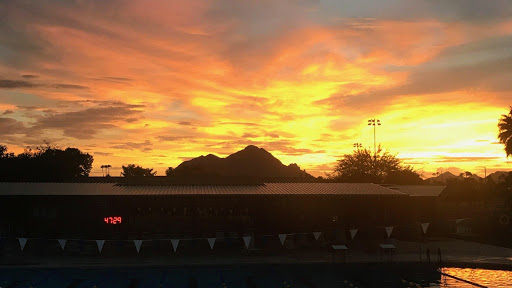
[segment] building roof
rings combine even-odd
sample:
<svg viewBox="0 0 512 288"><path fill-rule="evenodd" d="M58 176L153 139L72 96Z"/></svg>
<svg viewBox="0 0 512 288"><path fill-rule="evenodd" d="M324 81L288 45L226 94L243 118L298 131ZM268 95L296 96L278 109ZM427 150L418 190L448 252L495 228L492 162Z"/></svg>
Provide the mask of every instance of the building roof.
<svg viewBox="0 0 512 288"><path fill-rule="evenodd" d="M447 186L440 186L420 185L381 185L383 186L390 189L397 191L402 192L408 195L418 197L438 197L442 192L445 188Z"/></svg>
<svg viewBox="0 0 512 288"><path fill-rule="evenodd" d="M0 196L5 195L30 195L35 196L56 195L60 196L77 195L129 195L133 196L142 195L344 195L348 196L352 195L409 196L403 191L392 189L380 185L369 183L265 183L262 185L176 185L156 186L144 185L136 186L120 185L112 183L16 183L6 182L0 184Z"/></svg>

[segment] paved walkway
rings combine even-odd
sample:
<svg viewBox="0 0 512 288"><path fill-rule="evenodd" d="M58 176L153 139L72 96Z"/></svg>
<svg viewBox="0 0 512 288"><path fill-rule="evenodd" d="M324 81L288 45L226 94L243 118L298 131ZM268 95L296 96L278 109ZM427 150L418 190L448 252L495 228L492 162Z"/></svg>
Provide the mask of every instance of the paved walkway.
<svg viewBox="0 0 512 288"><path fill-rule="evenodd" d="M340 256L334 256L329 252L288 251L286 255L274 256L250 255L232 255L220 256L216 255L194 256L179 256L167 255L160 257L141 256L136 254L135 247L133 257L125 257L107 258L103 256L73 257L42 257L36 258L32 257L0 258L0 268L19 266L24 267L87 267L140 266L173 266L196 265L221 265L244 264L268 264L273 263L278 264L343 262L352 263L374 263L387 261L400 262L420 262L419 252L422 251L421 262L427 262L426 249L430 250L432 264L437 262L437 250L441 248L442 258L442 264L446 266L463 266L512 270L512 249L453 239L436 239L424 243L401 241L396 242L396 251L391 255L382 255L376 250L372 252L366 252L358 248L350 249L346 257Z"/></svg>

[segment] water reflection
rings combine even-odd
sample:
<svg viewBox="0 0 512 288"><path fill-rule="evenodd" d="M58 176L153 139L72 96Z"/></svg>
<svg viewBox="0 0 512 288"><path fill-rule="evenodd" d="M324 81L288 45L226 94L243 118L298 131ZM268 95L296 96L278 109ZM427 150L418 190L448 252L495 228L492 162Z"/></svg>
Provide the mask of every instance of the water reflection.
<svg viewBox="0 0 512 288"><path fill-rule="evenodd" d="M455 276L459 278L467 280L480 285L491 287L512 287L512 271L494 270L481 269L459 268L442 268L441 272L451 275ZM441 276L441 283L439 287L476 287L474 286L454 279L446 276Z"/></svg>

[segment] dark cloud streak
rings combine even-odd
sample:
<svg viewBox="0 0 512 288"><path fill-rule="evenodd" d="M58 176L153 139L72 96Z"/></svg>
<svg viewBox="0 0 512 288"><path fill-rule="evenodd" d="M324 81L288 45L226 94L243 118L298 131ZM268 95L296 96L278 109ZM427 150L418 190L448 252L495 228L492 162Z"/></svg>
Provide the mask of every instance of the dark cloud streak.
<svg viewBox="0 0 512 288"><path fill-rule="evenodd" d="M20 134L24 134L26 130L26 128L24 124L23 123L11 118L4 117L0 117L0 135L4 136L7 135Z"/></svg>
<svg viewBox="0 0 512 288"><path fill-rule="evenodd" d="M135 105L123 104L116 102L117 106L98 107L90 108L78 111L55 114L44 116L39 118L33 127L31 127L31 131L36 132L41 130L54 129L63 131L64 135L80 139L86 139L91 138L96 134L103 130L117 127L117 122L133 122L135 118L140 118L142 111L132 109L135 107L140 107L140 105Z"/></svg>
<svg viewBox="0 0 512 288"><path fill-rule="evenodd" d="M144 152L148 152L153 150L151 141L147 140L143 142L128 142L115 145L111 146L111 147L115 149L128 150L132 150L136 149Z"/></svg>
<svg viewBox="0 0 512 288"><path fill-rule="evenodd" d="M27 79L32 79L37 78L40 76L36 75L29 74L25 74L20 77Z"/></svg>
<svg viewBox="0 0 512 288"><path fill-rule="evenodd" d="M47 84L33 83L28 81L22 80L16 80L0 79L0 89L4 88L5 89L28 88L43 88L48 87L46 88L65 89L88 89L88 87L80 85L70 84L64 84L60 83L54 84Z"/></svg>

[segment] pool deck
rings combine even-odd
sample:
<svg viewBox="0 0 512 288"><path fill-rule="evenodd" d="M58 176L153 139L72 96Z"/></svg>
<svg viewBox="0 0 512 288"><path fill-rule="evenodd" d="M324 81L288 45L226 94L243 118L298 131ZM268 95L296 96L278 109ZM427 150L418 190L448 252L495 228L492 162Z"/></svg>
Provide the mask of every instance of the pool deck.
<svg viewBox="0 0 512 288"><path fill-rule="evenodd" d="M213 255L196 256L168 255L158 257L137 255L135 249L132 257L121 257L109 258L102 255L95 257L91 256L85 257L18 257L14 258L0 257L0 268L12 268L16 267L25 268L88 267L124 267L128 266L141 267L174 266L181 266L200 265L204 266L217 265L277 264L324 263L377 263L381 262L414 263L422 262L427 264L426 249L430 250L431 263L439 266L469 267L506 270L512 270L512 249L461 240L443 238L445 239L433 239L423 243L400 241L396 241L396 249L392 255L383 255L377 252L368 253L359 248L349 249L346 256L339 255L333 256L328 250L323 253L302 251L301 252L287 251L281 255L277 256L249 255L229 255L225 256ZM442 250L442 263L438 264L438 247ZM421 261L419 255L420 247L422 252Z"/></svg>

